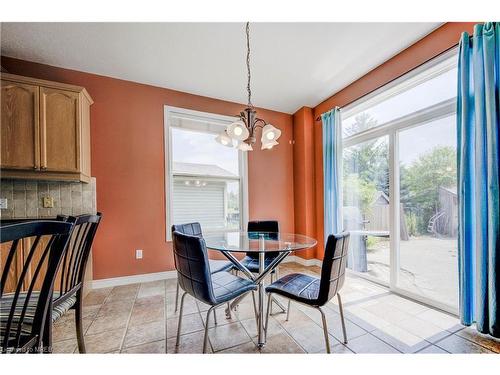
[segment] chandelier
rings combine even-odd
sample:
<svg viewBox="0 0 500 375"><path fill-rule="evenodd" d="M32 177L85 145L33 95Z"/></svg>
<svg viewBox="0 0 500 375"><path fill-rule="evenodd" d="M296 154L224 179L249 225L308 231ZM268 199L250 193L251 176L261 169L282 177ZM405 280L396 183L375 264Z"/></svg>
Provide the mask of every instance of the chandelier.
<svg viewBox="0 0 500 375"><path fill-rule="evenodd" d="M256 132L257 128L262 128L261 141L261 150L271 149L278 144L277 140L281 135L281 131L265 121L257 117L255 109L251 101L251 83L250 60L250 47L249 34L250 30L249 23L247 21L246 26L247 56L246 60L247 70L247 81L248 103L246 108L237 116L238 120L227 126L225 130L216 137L216 141L225 146L230 147L235 147L242 151L253 151L253 145L256 141Z"/></svg>

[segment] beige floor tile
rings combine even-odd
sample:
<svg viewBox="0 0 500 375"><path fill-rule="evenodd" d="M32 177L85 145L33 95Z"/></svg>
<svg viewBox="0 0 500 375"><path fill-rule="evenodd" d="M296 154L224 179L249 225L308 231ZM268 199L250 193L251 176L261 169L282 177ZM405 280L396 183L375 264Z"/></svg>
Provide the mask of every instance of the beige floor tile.
<svg viewBox="0 0 500 375"><path fill-rule="evenodd" d="M370 334L366 334L348 342L347 347L356 353L367 354L375 354L379 353L382 354L386 354L399 353L396 349L381 340Z"/></svg>
<svg viewBox="0 0 500 375"><path fill-rule="evenodd" d="M123 348L126 348L164 339L165 337L165 323L162 321L158 321L132 327L128 327L124 341Z"/></svg>
<svg viewBox="0 0 500 375"><path fill-rule="evenodd" d="M204 331L200 331L180 336L180 340L179 347L175 347L176 338L171 338L167 340L167 353L170 354L180 353L187 354L202 353L203 343ZM207 347L207 353L211 353L212 351L209 340Z"/></svg>
<svg viewBox="0 0 500 375"><path fill-rule="evenodd" d="M108 296L111 291L112 288L104 288L100 289L96 289L89 291L89 292L85 298L84 297L83 304L84 306L88 306L101 305L105 300Z"/></svg>
<svg viewBox="0 0 500 375"><path fill-rule="evenodd" d="M370 332L376 329L380 329L391 324L389 321L381 317L371 313L362 308L357 306L353 306L348 308L344 310L345 318L350 321L367 331Z"/></svg>
<svg viewBox="0 0 500 375"><path fill-rule="evenodd" d="M168 279L170 280L165 280L165 284L166 292L175 292L177 287L177 280L175 279ZM182 290L181 291L182 293Z"/></svg>
<svg viewBox="0 0 500 375"><path fill-rule="evenodd" d="M293 321L291 320L282 325L290 336L307 352L314 353L323 351L325 347L325 342L323 329L318 326L317 324L310 320L309 322L303 322L299 324L289 324ZM338 342L334 337L330 335L330 344L333 345L337 344Z"/></svg>
<svg viewBox="0 0 500 375"><path fill-rule="evenodd" d="M226 316L225 311L225 306L221 306L221 307L215 310L215 312L217 319L217 325L219 326L236 322L238 321L238 316L233 310L231 313L231 317L229 320ZM215 322L213 313L212 311L210 316L209 323L209 328L215 327ZM207 316L207 311L201 311L200 314L203 321L203 324L205 324Z"/></svg>
<svg viewBox="0 0 500 375"><path fill-rule="evenodd" d="M53 327L53 342L56 343L56 342L71 339L76 339L76 328L74 320L63 323L56 322ZM83 330L85 333L92 322L91 317L82 319Z"/></svg>
<svg viewBox="0 0 500 375"><path fill-rule="evenodd" d="M72 339L60 341L53 343L53 349L52 349L54 354L64 354L73 353L77 348L77 342L76 338Z"/></svg>
<svg viewBox="0 0 500 375"><path fill-rule="evenodd" d="M474 326L470 326L472 327L467 327L455 333L458 334L457 335L482 346L496 353L500 353L500 339L494 339L493 337L483 334L479 333Z"/></svg>
<svg viewBox="0 0 500 375"><path fill-rule="evenodd" d="M121 313L117 314L111 314L104 316L97 317L91 324L86 333L86 334L90 335L108 331L119 328L123 328L127 326L130 314L128 313Z"/></svg>
<svg viewBox="0 0 500 375"><path fill-rule="evenodd" d="M342 325L341 321L340 314L328 308L324 307L323 310L325 314L327 320L327 324L328 332L335 337L338 341L343 342L343 338ZM347 319L345 319L345 323L347 336L348 340L364 335L367 331L358 326ZM311 318L314 322L322 327L322 320L320 312L316 309L304 306L301 306L303 312ZM292 309L299 305L294 305L292 302Z"/></svg>
<svg viewBox="0 0 500 375"><path fill-rule="evenodd" d="M179 304L177 312L175 310L175 294L167 294L166 301L166 308L167 306L166 314L167 318L177 317L180 311L180 305L181 299L179 296ZM196 301L192 296L186 295L184 302L183 310L183 314L188 314L197 313L198 309Z"/></svg>
<svg viewBox="0 0 500 375"><path fill-rule="evenodd" d="M449 335L451 333L444 329L416 317L412 317L402 321L396 321L394 324L404 329L410 333L419 337L431 343L434 343L439 340Z"/></svg>
<svg viewBox="0 0 500 375"><path fill-rule="evenodd" d="M252 340L256 341L258 335L257 328L257 324L255 318L252 318L241 321L242 326L244 327L247 333L252 339ZM277 335L286 334L285 330L281 326L273 317L269 317L269 326L267 332L268 336L272 336Z"/></svg>
<svg viewBox="0 0 500 375"><path fill-rule="evenodd" d="M85 335L85 341L86 349L87 353L107 353L119 350L122 342L125 331L125 327L117 329L99 333L94 335Z"/></svg>
<svg viewBox="0 0 500 375"><path fill-rule="evenodd" d="M138 304L136 303L133 308L132 311L129 324L130 326L134 326L154 321L165 320L165 316L164 305L162 304L157 305L157 304L150 305L146 304Z"/></svg>
<svg viewBox="0 0 500 375"><path fill-rule="evenodd" d="M461 354L470 353L493 353L493 352L483 347L461 337L457 335L453 334L448 337L436 343L435 345L451 353L463 353Z"/></svg>
<svg viewBox="0 0 500 375"><path fill-rule="evenodd" d="M407 313L394 307L395 306L382 302L376 302L378 303L368 306L363 306L363 310L364 309L373 314L395 325L397 322L412 318L414 316Z"/></svg>
<svg viewBox="0 0 500 375"><path fill-rule="evenodd" d="M299 346L288 334L284 333L268 336L265 345L260 352L264 354L279 353L286 353L290 354L299 353L305 353L304 349Z"/></svg>
<svg viewBox="0 0 500 375"><path fill-rule="evenodd" d="M166 353L165 346L165 340L161 340L159 341L153 342L140 345L128 348L122 350L121 353L130 354L164 354Z"/></svg>
<svg viewBox="0 0 500 375"><path fill-rule="evenodd" d="M451 332L455 332L465 327L460 324L458 317L453 316L449 314L432 309L427 309L427 310L417 315L418 318L426 321L436 326Z"/></svg>
<svg viewBox="0 0 500 375"><path fill-rule="evenodd" d="M149 296L137 297L134 304L135 306L140 305L159 307L165 307L165 297L162 295L153 295Z"/></svg>
<svg viewBox="0 0 500 375"><path fill-rule="evenodd" d="M97 317L118 314L130 314L134 301L132 300L124 300L120 301L106 301L97 312Z"/></svg>
<svg viewBox="0 0 500 375"><path fill-rule="evenodd" d="M110 302L128 300L135 300L138 291L141 284L129 284L131 285L126 285L114 287L106 300Z"/></svg>
<svg viewBox="0 0 500 375"><path fill-rule="evenodd" d="M219 351L245 343L251 341L250 337L246 332L242 325L238 322L229 324L215 327L209 329L209 336L212 347L214 351Z"/></svg>
<svg viewBox="0 0 500 375"><path fill-rule="evenodd" d="M370 333L395 348L401 352L406 353L414 353L431 344L420 337L416 336L401 328L397 326L393 325L389 325L379 330L377 329Z"/></svg>
<svg viewBox="0 0 500 375"><path fill-rule="evenodd" d="M139 289L139 291L136 298L140 298L154 296L164 296L166 291L165 286L165 282L166 281L162 280L161 281L157 281L145 283L142 283Z"/></svg>
<svg viewBox="0 0 500 375"><path fill-rule="evenodd" d="M243 344L242 344L223 350L217 352L216 354L261 354L261 352L257 346L252 342L248 342Z"/></svg>
<svg viewBox="0 0 500 375"><path fill-rule="evenodd" d="M205 329L204 328L203 322L198 312L193 314L183 315L181 330L181 335ZM174 317L176 318L171 318L167 319L167 338L175 337L177 335L178 325L178 318Z"/></svg>
<svg viewBox="0 0 500 375"><path fill-rule="evenodd" d="M418 352L416 353L419 354L449 354L449 353L442 349L434 345L431 345Z"/></svg>

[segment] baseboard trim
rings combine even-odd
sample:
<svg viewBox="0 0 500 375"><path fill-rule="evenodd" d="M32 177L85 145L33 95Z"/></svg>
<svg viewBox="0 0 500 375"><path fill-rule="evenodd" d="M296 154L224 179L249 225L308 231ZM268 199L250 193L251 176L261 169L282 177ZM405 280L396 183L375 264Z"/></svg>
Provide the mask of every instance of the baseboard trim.
<svg viewBox="0 0 500 375"><path fill-rule="evenodd" d="M177 276L176 270L168 271L128 276L94 280L88 283L91 289L98 289L118 286L139 283L170 279L175 279ZM294 255L286 257L283 263L292 263L294 262L304 266L317 266L321 267L322 262L318 259L305 259Z"/></svg>
<svg viewBox="0 0 500 375"><path fill-rule="evenodd" d="M91 289L97 289L138 283L155 281L169 279L174 279L178 276L175 270L171 271L168 271L128 276L94 280L91 283Z"/></svg>
<svg viewBox="0 0 500 375"><path fill-rule="evenodd" d="M315 258L311 259L305 259L295 255L291 255L286 258L283 262L284 263L289 263L294 262L304 266L316 266L321 267L322 263L322 261L318 259Z"/></svg>

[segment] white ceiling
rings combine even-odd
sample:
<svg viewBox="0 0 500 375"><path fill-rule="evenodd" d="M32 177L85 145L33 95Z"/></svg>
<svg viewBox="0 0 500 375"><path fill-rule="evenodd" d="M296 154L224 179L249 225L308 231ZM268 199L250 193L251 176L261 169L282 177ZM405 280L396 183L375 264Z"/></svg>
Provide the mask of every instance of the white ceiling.
<svg viewBox="0 0 500 375"><path fill-rule="evenodd" d="M177 90L246 104L246 43L243 23L2 23L1 36L1 51L3 55ZM313 107L438 27L440 23L251 23L252 96L254 105L292 114L304 105Z"/></svg>

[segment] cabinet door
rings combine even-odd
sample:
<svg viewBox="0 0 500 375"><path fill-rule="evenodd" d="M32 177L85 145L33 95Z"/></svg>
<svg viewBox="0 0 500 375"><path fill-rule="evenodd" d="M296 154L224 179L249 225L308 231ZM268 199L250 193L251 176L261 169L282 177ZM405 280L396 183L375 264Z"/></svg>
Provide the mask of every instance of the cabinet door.
<svg viewBox="0 0 500 375"><path fill-rule="evenodd" d="M80 162L79 157L79 142L80 144L78 93L57 89L40 87L40 123L41 145L41 170L61 172L75 172L79 171Z"/></svg>
<svg viewBox="0 0 500 375"><path fill-rule="evenodd" d="M39 86L1 80L1 140L0 167L10 169L37 169L39 165L40 150L39 149Z"/></svg>

